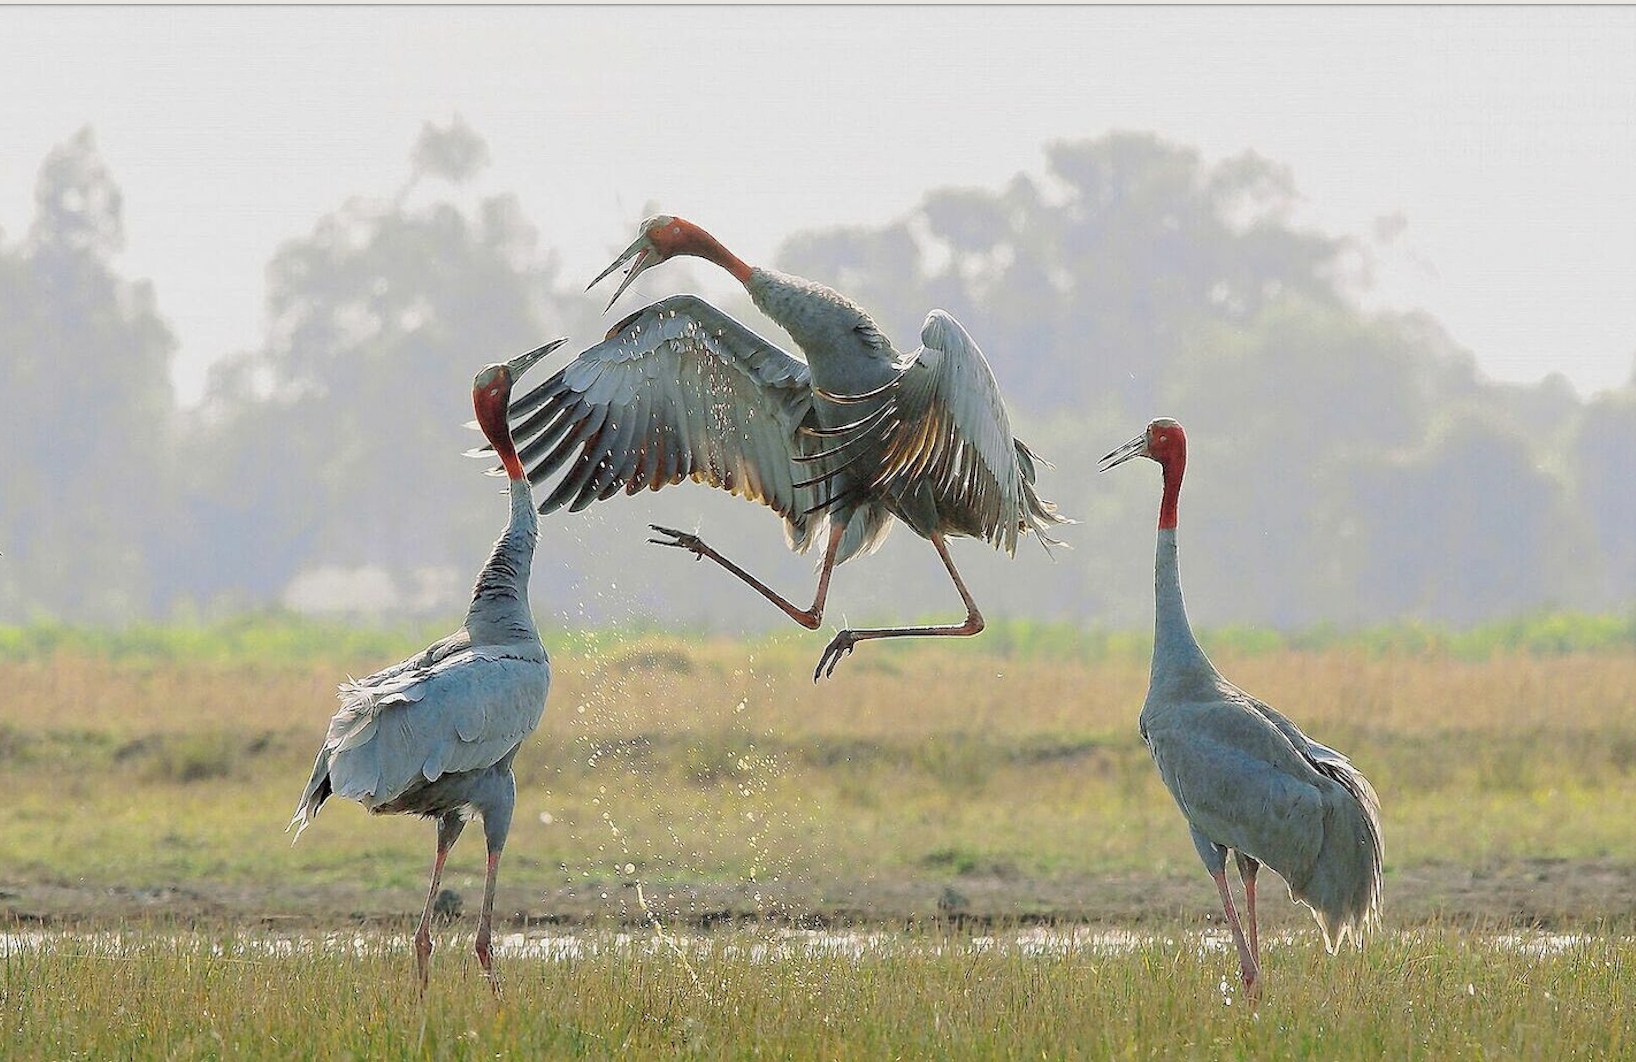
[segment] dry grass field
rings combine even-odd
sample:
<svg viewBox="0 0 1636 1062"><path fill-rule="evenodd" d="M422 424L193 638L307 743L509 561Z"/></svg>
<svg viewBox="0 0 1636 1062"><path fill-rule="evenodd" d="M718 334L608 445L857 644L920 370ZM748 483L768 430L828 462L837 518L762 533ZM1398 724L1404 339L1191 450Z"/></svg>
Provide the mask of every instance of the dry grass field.
<svg viewBox="0 0 1636 1062"><path fill-rule="evenodd" d="M544 723L518 756L519 808L503 871L501 912L522 919L643 921L633 887L673 920L702 922L730 915L860 921L947 914L1006 919L1058 916L1104 919L1209 915L1215 903L1180 820L1134 730L1147 672L1140 646L1025 654L1011 648L925 645L857 654L830 684L809 681L815 641L790 637L753 645L646 635L553 647L554 683ZM281 652L107 650L61 647L0 661L0 782L9 798L0 844L0 901L16 915L79 918L146 912L188 917L379 917L416 910L432 846L429 826L335 802L293 849L283 829L346 671L364 673L414 644ZM1341 645L1311 649L1240 647L1221 637L1212 648L1223 671L1353 757L1384 797L1389 922L1453 915L1546 925L1633 914L1636 886L1636 652L1503 652L1469 660L1447 651ZM482 863L479 840L457 847L447 884L470 894ZM1294 915L1280 896L1269 917Z"/></svg>
<svg viewBox="0 0 1636 1062"><path fill-rule="evenodd" d="M283 829L334 704L334 683L415 649L427 632L358 632L273 625L215 632L0 632L0 786L7 795L0 868L0 1058L73 1058L1046 1058L1598 1059L1636 1056L1636 656L1627 643L1551 635L1486 646L1409 634L1284 640L1224 631L1206 641L1222 670L1352 756L1384 796L1387 922L1365 950L1325 956L1310 921L1275 887L1262 892L1269 990L1257 1009L1235 998L1212 890L1134 729L1147 678L1143 640L1006 626L972 645L886 647L854 656L825 687L809 681L818 638L739 642L649 634L591 637L553 646L554 684L545 721L517 759L520 807L501 875L503 1003L492 1002L469 953L483 848L468 836L444 877L469 908L439 928L432 993L418 1000L404 937L419 907L433 840L428 825L333 804L294 848Z"/></svg>

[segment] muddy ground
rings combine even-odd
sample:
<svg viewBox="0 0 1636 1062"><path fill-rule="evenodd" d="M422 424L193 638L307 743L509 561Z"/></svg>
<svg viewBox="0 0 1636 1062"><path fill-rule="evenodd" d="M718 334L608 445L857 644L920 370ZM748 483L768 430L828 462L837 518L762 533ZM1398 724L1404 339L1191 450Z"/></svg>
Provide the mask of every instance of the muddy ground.
<svg viewBox="0 0 1636 1062"><path fill-rule="evenodd" d="M777 883L643 882L640 894L635 882L594 880L545 892L501 887L496 918L511 926L649 925L655 916L668 926L697 928L756 921L799 926L887 926L936 921L975 925L1064 922L1130 925L1215 920L1220 914L1207 876L1185 877L1119 876L1072 881L1041 881L989 876L841 883L781 882ZM363 890L343 886L215 885L140 887L75 883L0 883L0 921L23 924L113 928L135 921L218 927L247 926L297 930L355 925L400 926L417 917L424 896L409 890ZM1488 926L1562 927L1636 923L1636 867L1605 861L1528 860L1483 868L1424 866L1387 874L1384 924L1400 927L1439 921ZM1308 918L1270 874L1262 877L1262 920L1268 926L1300 926ZM463 921L473 919L481 886L460 884L445 901Z"/></svg>

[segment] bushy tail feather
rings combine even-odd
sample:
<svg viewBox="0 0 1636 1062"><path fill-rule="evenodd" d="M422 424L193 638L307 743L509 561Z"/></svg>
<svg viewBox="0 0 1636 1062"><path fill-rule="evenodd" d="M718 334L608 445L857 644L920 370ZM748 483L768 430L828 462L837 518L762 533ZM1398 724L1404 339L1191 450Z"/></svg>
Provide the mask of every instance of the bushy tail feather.
<svg viewBox="0 0 1636 1062"><path fill-rule="evenodd" d="M1383 846L1378 797L1369 782L1347 762L1340 759L1315 763L1316 768L1339 785L1326 794L1325 838L1311 877L1298 890L1290 889L1293 897L1311 908L1323 934L1326 950L1333 954L1349 937L1361 948L1363 933L1379 923L1382 883Z"/></svg>
<svg viewBox="0 0 1636 1062"><path fill-rule="evenodd" d="M301 834L316 817L323 804L333 792L328 772L328 757L321 753L318 758L311 778L286 828L286 833L293 827L296 831L292 846L298 841Z"/></svg>
<svg viewBox="0 0 1636 1062"><path fill-rule="evenodd" d="M1035 488L1036 465L1052 467L1051 463L1041 458L1019 439L1013 440L1022 476L1023 512L1020 529L1024 533L1035 533L1048 555L1055 545L1071 550L1071 546L1049 535L1044 529L1048 526L1078 523L1059 512L1055 504L1042 498Z"/></svg>

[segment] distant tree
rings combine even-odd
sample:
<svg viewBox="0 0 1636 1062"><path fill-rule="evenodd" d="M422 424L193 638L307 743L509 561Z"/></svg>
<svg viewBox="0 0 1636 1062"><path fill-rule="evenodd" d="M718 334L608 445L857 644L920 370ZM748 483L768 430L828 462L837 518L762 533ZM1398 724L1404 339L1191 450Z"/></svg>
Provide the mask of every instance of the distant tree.
<svg viewBox="0 0 1636 1062"><path fill-rule="evenodd" d="M1068 537L1099 546L1063 559L1049 576L1007 578L1029 610L1127 619L1146 590L1108 562L1108 554L1146 551L1125 525L1143 497L1137 477L1111 482L1085 474L1098 455L1159 413L1180 417L1198 443L1188 487L1189 527L1214 558L1187 579L1197 598L1224 603L1218 618L1292 624L1326 618L1373 619L1403 611L1448 620L1550 600L1582 601L1586 592L1539 530L1563 525L1564 484L1538 464L1543 445L1571 424L1581 405L1559 380L1522 388L1483 381L1473 359L1424 314L1367 314L1354 299L1359 246L1291 223L1298 197L1290 171L1250 152L1209 165L1194 151L1142 133L1052 144L1043 175L1019 175L1002 190L956 189L931 192L906 218L879 228L853 228L792 236L780 254L781 266L838 285L876 313L901 347L913 347L921 314L936 305L953 311L983 344L1020 423L1042 425L1032 443L1058 465L1048 491L1086 524ZM1533 570L1486 583L1418 539L1424 501L1413 481L1474 431L1490 442L1470 449L1466 479L1493 483L1479 554L1535 560ZM1435 588L1425 585L1427 557L1450 566ZM1605 498L1606 528L1624 530ZM1438 424L1469 424L1445 437Z"/></svg>
<svg viewBox="0 0 1636 1062"><path fill-rule="evenodd" d="M1595 596L1597 604L1627 606L1636 601L1636 490L1631 489L1636 480L1636 380L1624 389L1598 397L1585 408L1573 430L1568 448L1567 470L1575 489L1573 516L1575 524L1593 535L1602 564Z"/></svg>
<svg viewBox="0 0 1636 1062"><path fill-rule="evenodd" d="M1297 195L1288 171L1250 153L1208 167L1197 153L1146 134L1115 134L1092 140L1058 143L1047 149L1048 169L1042 177L1019 176L1000 192L963 188L932 192L908 218L877 230L847 229L793 236L779 253L782 267L837 284L879 314L899 343L912 346L921 316L934 305L951 311L979 336L1014 400L1045 409L1069 394L1094 403L1112 400L1135 414L1151 409L1163 378L1193 332L1206 325L1249 321L1270 301L1295 294L1322 305L1341 301L1336 282L1344 241L1286 224Z"/></svg>
<svg viewBox="0 0 1636 1062"><path fill-rule="evenodd" d="M412 178L432 177L445 180L458 185L469 180L490 161L487 143L457 114L448 126L440 127L431 122L425 122L411 154Z"/></svg>
<svg viewBox="0 0 1636 1062"><path fill-rule="evenodd" d="M311 235L280 247L268 270L269 335L263 348L229 358L212 369L202 416L216 459L201 487L200 579L213 596L226 590L250 600L274 599L306 567L378 565L395 574L455 563L468 568L479 541L495 524L493 509L432 501L464 486L481 498L485 483L461 452L482 440L460 426L471 417L468 385L483 363L508 357L579 322L583 304L560 300L553 291L554 264L536 254L538 238L511 195L480 198L469 208L436 197L422 205L355 198L318 223ZM459 185L471 177L488 148L458 119L448 128L426 127L413 151L413 169Z"/></svg>
<svg viewBox="0 0 1636 1062"><path fill-rule="evenodd" d="M51 151L36 178L35 217L24 241L0 252L0 493L0 619L39 615L81 619L110 619L145 614L162 607L165 588L153 578L180 521L171 473L174 402L168 371L174 338L157 310L150 284L123 280L111 263L123 246L122 197L87 128Z"/></svg>
<svg viewBox="0 0 1636 1062"><path fill-rule="evenodd" d="M1550 603L1624 607L1636 599L1636 514L1627 485L1636 462L1636 384L1585 404L1560 377L1534 385L1494 384L1430 316L1365 312L1356 297L1363 246L1295 224L1296 187L1288 170L1252 153L1217 161L1147 134L1119 134L1049 146L1044 167L995 189L937 189L896 222L791 235L777 264L836 286L869 307L901 348L911 349L928 308L950 309L981 343L1010 402L1015 431L1057 466L1043 473L1045 492L1082 523L1064 534L1077 548L1045 563L1030 542L1014 563L962 544L961 569L995 615L1069 617L1121 626L1145 623L1151 612L1152 476L1095 476L1095 459L1159 413L1181 418L1195 443L1184 503L1191 602L1198 622L1361 622L1403 615L1462 621ZM398 190L349 199L279 250L267 270L269 331L257 347L216 361L200 408L178 418L166 375L173 342L147 286L122 280L109 264L122 245L121 198L86 131L53 152L40 172L36 217L24 240L0 248L0 620L34 614L115 618L162 612L180 598L227 607L344 598L370 609L390 600L430 609L455 603L496 524L496 486L458 454L473 443L467 387L475 367L566 332L580 349L608 327L600 305L564 284L513 196L483 195L475 180L488 160L487 144L460 118L421 129ZM704 567L642 557L651 579L628 576L644 521L705 528L730 555L781 584L799 585L809 561L784 554L773 521L716 492L685 487L551 518L536 578L541 601L591 623L645 609L734 629L769 625L774 617ZM837 579L834 615L943 614L956 605L936 570L899 534L867 572ZM728 307L767 329L743 298Z"/></svg>
<svg viewBox="0 0 1636 1062"><path fill-rule="evenodd" d="M1350 484L1348 532L1342 542L1356 558L1355 579L1346 598L1352 619L1403 616L1469 622L1547 605L1585 601L1587 569L1582 560L1587 537L1567 517L1564 485L1541 466L1528 440L1494 420L1467 415L1440 420L1424 445L1406 453L1356 464L1345 481Z"/></svg>

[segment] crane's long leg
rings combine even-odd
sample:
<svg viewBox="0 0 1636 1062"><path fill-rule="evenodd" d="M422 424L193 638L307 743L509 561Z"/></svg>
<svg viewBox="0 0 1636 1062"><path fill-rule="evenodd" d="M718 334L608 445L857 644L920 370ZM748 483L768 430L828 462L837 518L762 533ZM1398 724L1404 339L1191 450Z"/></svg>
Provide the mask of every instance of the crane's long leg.
<svg viewBox="0 0 1636 1062"><path fill-rule="evenodd" d="M1249 943L1257 966L1259 969L1259 950L1255 890L1256 875L1260 865L1259 861L1235 849L1235 859L1245 891L1245 903Z"/></svg>
<svg viewBox="0 0 1636 1062"><path fill-rule="evenodd" d="M1251 952L1235 908L1223 865L1211 872L1220 894L1226 916L1240 957L1241 975L1247 994L1253 998L1259 994L1260 974L1258 962Z"/></svg>
<svg viewBox="0 0 1636 1062"><path fill-rule="evenodd" d="M817 629L821 623L829 585L839 545L846 525L836 522L832 523L813 604L810 609L800 609L759 580L720 554L695 535L651 524L651 529L661 534L670 536L670 540L650 538L651 543L689 550L698 558L708 558L756 590L795 621L810 630Z"/></svg>
<svg viewBox="0 0 1636 1062"><path fill-rule="evenodd" d="M980 633L984 628L984 621L973 598L957 570L948 551L944 537L935 531L930 537L967 609L966 620L958 625L885 628L840 631L824 650L814 674L814 681L832 675L841 658L851 653L856 643L867 640L902 637L951 637L970 636Z"/></svg>
<svg viewBox="0 0 1636 1062"><path fill-rule="evenodd" d="M493 972L491 950L491 926L501 849L493 848L488 851L486 876L479 928L475 944L475 950L481 966L497 997L500 993L499 981Z"/></svg>
<svg viewBox="0 0 1636 1062"><path fill-rule="evenodd" d="M509 828L515 801L515 778L508 771L494 800L482 810L487 850L487 865L483 898L475 947L476 955L496 997L500 997L500 985L492 966L491 943L492 914L495 898L499 863Z"/></svg>
<svg viewBox="0 0 1636 1062"><path fill-rule="evenodd" d="M442 872L449 852L464 827L464 822L457 813L449 813L438 819L437 849L425 906L422 917L414 938L418 974L422 995L426 991L429 981L429 962L433 947L430 930L435 900L438 893Z"/></svg>

